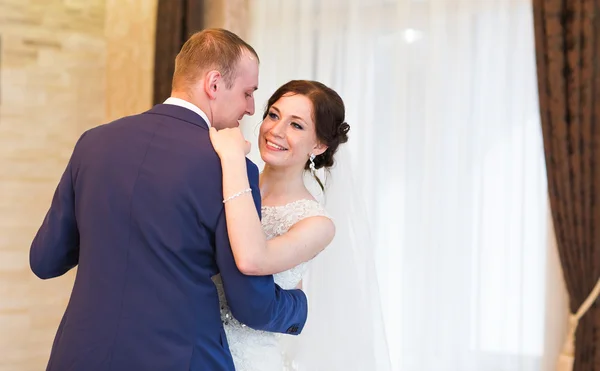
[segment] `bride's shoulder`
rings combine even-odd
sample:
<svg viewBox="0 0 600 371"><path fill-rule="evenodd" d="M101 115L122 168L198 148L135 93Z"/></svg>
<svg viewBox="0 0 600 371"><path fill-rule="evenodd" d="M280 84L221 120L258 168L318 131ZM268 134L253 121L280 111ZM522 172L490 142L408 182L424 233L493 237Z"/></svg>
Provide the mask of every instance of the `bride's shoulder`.
<svg viewBox="0 0 600 371"><path fill-rule="evenodd" d="M295 220L295 222L313 216L325 216L329 218L329 215L323 205L314 199L312 198L302 198L280 205L262 205L262 211L268 214L285 215Z"/></svg>
<svg viewBox="0 0 600 371"><path fill-rule="evenodd" d="M300 200L296 201L293 206L295 211L299 214L299 220L311 217L318 216L322 216L331 219L330 215L325 208L323 204L314 199L310 198Z"/></svg>

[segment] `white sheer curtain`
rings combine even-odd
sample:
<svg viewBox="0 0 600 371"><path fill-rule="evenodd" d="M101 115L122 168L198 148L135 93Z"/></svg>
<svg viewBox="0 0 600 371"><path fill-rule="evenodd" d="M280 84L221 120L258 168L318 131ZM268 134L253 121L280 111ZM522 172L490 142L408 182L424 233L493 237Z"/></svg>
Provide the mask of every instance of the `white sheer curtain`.
<svg viewBox="0 0 600 371"><path fill-rule="evenodd" d="M260 86L256 96L258 114L246 121L247 138L256 138L262 109L268 97L277 87L291 79L316 79L332 87L344 98L351 127L350 147L351 161L375 229L375 247L388 339L395 371L539 371L551 364L543 357L555 357L545 349L545 337L561 335L545 332L547 275L556 278L559 272L547 272L547 260L548 230L544 159L538 110L531 3L520 0L252 0L249 40L261 57ZM260 164L260 156L254 151L251 156Z"/></svg>

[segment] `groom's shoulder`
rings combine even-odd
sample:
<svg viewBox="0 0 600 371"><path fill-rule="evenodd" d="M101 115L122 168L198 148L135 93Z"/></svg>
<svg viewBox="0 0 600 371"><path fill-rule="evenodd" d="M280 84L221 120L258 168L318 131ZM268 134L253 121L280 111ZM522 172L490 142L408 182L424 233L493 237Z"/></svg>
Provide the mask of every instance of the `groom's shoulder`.
<svg viewBox="0 0 600 371"><path fill-rule="evenodd" d="M99 133L104 131L113 130L123 127L125 127L140 121L143 120L143 113L138 113L140 114L135 114L121 117L105 122L94 127L88 129L84 132L85 134L92 133Z"/></svg>

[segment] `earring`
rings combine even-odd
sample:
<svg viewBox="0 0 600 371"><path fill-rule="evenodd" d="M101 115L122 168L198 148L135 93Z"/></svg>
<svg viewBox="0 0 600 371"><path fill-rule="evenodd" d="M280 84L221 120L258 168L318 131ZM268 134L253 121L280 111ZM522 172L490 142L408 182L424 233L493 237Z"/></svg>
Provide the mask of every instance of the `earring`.
<svg viewBox="0 0 600 371"><path fill-rule="evenodd" d="M315 155L311 153L309 157L310 163L309 167L313 173L313 175L316 171L316 167L314 161L315 157L316 157Z"/></svg>

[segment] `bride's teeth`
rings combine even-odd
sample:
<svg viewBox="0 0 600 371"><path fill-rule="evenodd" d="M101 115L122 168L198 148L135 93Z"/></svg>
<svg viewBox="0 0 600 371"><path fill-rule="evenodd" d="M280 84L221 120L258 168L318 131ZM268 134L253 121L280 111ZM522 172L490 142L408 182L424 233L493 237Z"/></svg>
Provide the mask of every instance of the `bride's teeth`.
<svg viewBox="0 0 600 371"><path fill-rule="evenodd" d="M269 145L277 149L281 150L285 150L286 149L282 147L275 144L271 142L268 142Z"/></svg>

